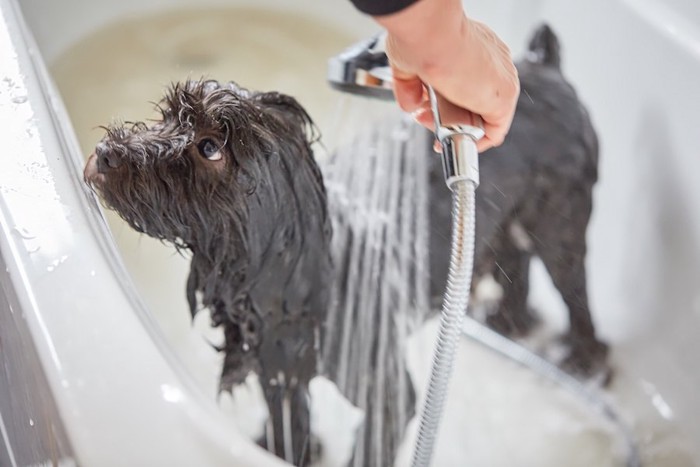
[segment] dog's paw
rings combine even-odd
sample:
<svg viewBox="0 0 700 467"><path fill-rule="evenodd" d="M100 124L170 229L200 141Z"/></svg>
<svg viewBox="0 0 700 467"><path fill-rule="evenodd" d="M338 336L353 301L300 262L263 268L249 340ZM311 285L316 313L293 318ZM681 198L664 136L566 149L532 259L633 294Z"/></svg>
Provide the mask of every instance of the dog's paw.
<svg viewBox="0 0 700 467"><path fill-rule="evenodd" d="M574 340L569 336L564 336L563 341L569 344L569 352L562 360L559 365L563 370L575 377L582 379L599 381L602 386L606 386L612 381L613 373L608 361L609 346L605 343L597 340Z"/></svg>
<svg viewBox="0 0 700 467"><path fill-rule="evenodd" d="M486 316L486 324L495 331L505 336L512 338L524 337L530 334L534 328L541 323L539 316L529 306L515 313L505 311L501 309Z"/></svg>

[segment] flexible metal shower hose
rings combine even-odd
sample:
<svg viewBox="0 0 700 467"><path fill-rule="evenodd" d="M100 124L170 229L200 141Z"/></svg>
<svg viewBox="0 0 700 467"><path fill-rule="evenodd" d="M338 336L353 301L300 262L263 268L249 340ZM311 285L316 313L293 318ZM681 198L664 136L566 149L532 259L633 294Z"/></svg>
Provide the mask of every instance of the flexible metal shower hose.
<svg viewBox="0 0 700 467"><path fill-rule="evenodd" d="M458 343L463 334L463 322L469 300L474 258L475 230L475 184L468 180L460 180L453 183L451 256L446 289L444 296L438 337L433 359L431 373L424 406L421 412L418 436L412 462L412 467L429 467L452 372Z"/></svg>
<svg viewBox="0 0 700 467"><path fill-rule="evenodd" d="M468 180L453 182L452 231L451 256L446 289L443 301L440 325L425 402L421 412L419 430L412 460L412 467L429 467L447 394L457 348L460 338L465 335L488 348L532 370L536 373L556 383L593 407L616 426L623 438L627 451L626 467L637 467L641 465L639 448L632 431L613 406L600 394L567 374L555 365L466 315L470 292L474 259L475 231L475 184Z"/></svg>

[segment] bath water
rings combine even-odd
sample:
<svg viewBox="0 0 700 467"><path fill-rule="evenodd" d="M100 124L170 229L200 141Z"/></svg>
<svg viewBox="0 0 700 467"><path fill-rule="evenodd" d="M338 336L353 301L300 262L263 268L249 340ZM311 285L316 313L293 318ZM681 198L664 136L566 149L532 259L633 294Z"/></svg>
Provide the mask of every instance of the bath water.
<svg viewBox="0 0 700 467"><path fill-rule="evenodd" d="M349 111L338 107L339 98L325 83L326 59L351 44L353 38L299 16L251 10L232 9L187 11L131 19L102 29L65 52L50 67L61 92L84 153L88 155L104 131L96 127L114 120L143 120L156 115L150 102L157 100L168 83L190 77L237 81L240 85L259 90L278 90L296 96L310 113L324 134L331 135ZM437 466L622 466L625 461L624 447L614 427L573 396L511 362L465 339L460 345L434 461ZM155 316L176 353L206 393L219 398L220 404L252 438L261 435L266 413L254 378L232 396L216 394L222 357L209 345L221 342L220 332L209 328L206 313L200 313L192 325L184 293L189 261L159 242L137 234L109 211L107 216L124 261L149 309ZM632 425L641 445L644 466L683 467L694 465L685 440L677 433L670 410L650 383L629 380L621 367L608 393ZM366 229L369 262L395 268L372 282L369 269L355 278L366 287L354 306L365 306L385 313L410 309L412 318L420 316L423 302L415 289L376 307L382 282L391 279L413 286L402 265L406 255L419 254L414 245L406 244L406 235L377 230L372 222L389 227L390 219L373 218L369 208ZM312 387L313 428L325 442L323 466L341 465L348 460L361 413L342 398L333 384L319 379ZM399 325L413 333L402 336L411 379L416 382L418 402L424 393L437 326L436 318L420 326ZM333 178L342 185L336 195L354 184L355 206L382 203L382 209L417 213L416 207L403 204L391 186L399 181L381 178L386 186L359 190L362 172L354 163L355 181ZM348 334L354 347L370 346L367 336L387 335L393 324L387 315L375 324L368 314L360 324L369 332ZM347 364L358 374L366 371L379 387L409 383L382 377L383 372L361 359ZM416 429L413 419L399 450L397 465L408 465ZM374 161L389 162L392 144L374 144ZM375 254L381 247L399 253L393 266ZM423 195L416 177L410 199L417 204ZM623 348L613 351L613 363L631 351ZM381 426L381 417L374 417L372 427ZM361 127L349 126L343 132L359 131ZM376 403L382 405L384 396L377 392ZM410 235L420 240L419 227ZM376 163L370 166L382 171L383 164ZM387 141L401 136L388 134ZM341 144L337 137L329 145ZM374 112L366 110L364 120ZM390 243L402 238L403 244Z"/></svg>

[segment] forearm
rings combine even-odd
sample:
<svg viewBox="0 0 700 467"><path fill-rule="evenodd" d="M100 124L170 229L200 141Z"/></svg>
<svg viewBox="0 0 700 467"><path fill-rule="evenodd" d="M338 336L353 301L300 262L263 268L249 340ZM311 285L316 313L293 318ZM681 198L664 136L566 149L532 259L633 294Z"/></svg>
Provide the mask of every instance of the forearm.
<svg viewBox="0 0 700 467"><path fill-rule="evenodd" d="M364 13L375 17L389 14L396 13L419 0L351 0L357 9Z"/></svg>

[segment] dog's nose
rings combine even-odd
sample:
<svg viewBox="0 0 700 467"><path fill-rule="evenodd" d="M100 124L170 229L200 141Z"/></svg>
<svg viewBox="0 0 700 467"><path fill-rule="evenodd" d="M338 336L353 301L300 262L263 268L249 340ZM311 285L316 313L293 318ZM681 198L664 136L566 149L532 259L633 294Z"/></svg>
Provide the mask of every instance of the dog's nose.
<svg viewBox="0 0 700 467"><path fill-rule="evenodd" d="M95 152L97 159L97 166L98 172L103 173L107 172L111 169L117 169L121 164L121 160L120 156L113 151L111 151L99 145L98 146Z"/></svg>

